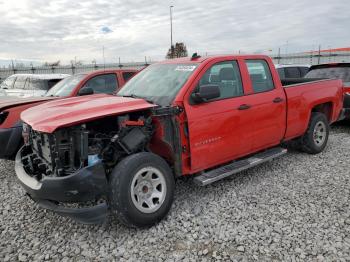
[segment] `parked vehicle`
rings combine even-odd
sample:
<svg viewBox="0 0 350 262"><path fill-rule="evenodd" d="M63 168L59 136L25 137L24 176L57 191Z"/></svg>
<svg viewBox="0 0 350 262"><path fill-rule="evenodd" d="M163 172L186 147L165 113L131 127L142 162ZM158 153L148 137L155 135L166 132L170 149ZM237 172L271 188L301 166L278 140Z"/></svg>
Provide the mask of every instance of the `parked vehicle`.
<svg viewBox="0 0 350 262"><path fill-rule="evenodd" d="M0 158L11 159L13 160L19 148L23 145L22 132L22 123L20 119L20 114L27 109L51 100L75 96L87 95L97 93L104 93L111 94L117 91L134 75L139 71L132 69L124 69L120 70L104 70L78 74L66 78L49 90L45 97L28 98L24 99L12 98L0 99Z"/></svg>
<svg viewBox="0 0 350 262"><path fill-rule="evenodd" d="M301 78L305 76L309 70L310 66L311 65L301 64L276 64L275 66L279 75L281 79L297 78Z"/></svg>
<svg viewBox="0 0 350 262"><path fill-rule="evenodd" d="M0 96L30 97L36 97L45 95L48 90L56 84L63 79L68 77L68 74L14 74L5 79L0 85Z"/></svg>
<svg viewBox="0 0 350 262"><path fill-rule="evenodd" d="M281 79L296 78L300 78L305 76L309 70L310 66L311 65L307 65L289 64L276 64L275 66L279 75Z"/></svg>
<svg viewBox="0 0 350 262"><path fill-rule="evenodd" d="M168 212L173 201L175 178L195 174L194 181L200 185L206 185L248 168L285 154L287 150L280 146L283 142L297 140L301 150L311 154L320 153L326 146L329 133L329 124L337 120L342 110L342 80L323 80L283 87L270 57L257 55L200 57L195 55L191 58L174 59L151 65L133 78L116 96L102 95L71 98L51 102L23 111L22 116L25 145L16 156L15 170L20 183L33 200L43 207L85 223L95 223L103 221L109 209L126 225L141 227L149 226L161 220ZM66 206L65 203L75 203L79 206Z"/></svg>
<svg viewBox="0 0 350 262"><path fill-rule="evenodd" d="M344 85L343 91L344 95L344 101L345 115L344 115L346 119L350 119L350 63L331 63L325 64L315 65L311 67L309 72L306 74L305 78L312 79L321 79L319 78L327 79L325 78L332 79L340 79L343 81Z"/></svg>

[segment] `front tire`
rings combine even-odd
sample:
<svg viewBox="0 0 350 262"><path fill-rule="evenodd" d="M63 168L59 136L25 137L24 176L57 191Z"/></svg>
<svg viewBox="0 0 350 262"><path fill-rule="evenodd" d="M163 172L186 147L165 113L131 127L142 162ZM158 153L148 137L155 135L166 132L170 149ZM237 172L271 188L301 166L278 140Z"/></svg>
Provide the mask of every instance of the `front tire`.
<svg viewBox="0 0 350 262"><path fill-rule="evenodd" d="M317 154L323 151L327 144L329 133L329 125L327 117L323 113L315 112L311 114L311 116L308 128L306 132L301 139L301 150L307 153L312 154Z"/></svg>
<svg viewBox="0 0 350 262"><path fill-rule="evenodd" d="M112 171L110 179L110 192L109 199L111 210L124 225L135 227L146 227L154 225L166 216L171 207L173 200L175 184L172 172L167 163L160 157L154 154L146 152L142 152L127 157L120 162Z"/></svg>

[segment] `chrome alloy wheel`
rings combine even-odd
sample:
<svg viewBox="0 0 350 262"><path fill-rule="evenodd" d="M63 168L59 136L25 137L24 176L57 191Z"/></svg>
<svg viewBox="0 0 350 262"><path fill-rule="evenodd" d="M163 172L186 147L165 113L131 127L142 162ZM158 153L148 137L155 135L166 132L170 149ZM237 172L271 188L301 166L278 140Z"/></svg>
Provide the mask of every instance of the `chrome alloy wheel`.
<svg viewBox="0 0 350 262"><path fill-rule="evenodd" d="M131 196L133 203L138 210L144 213L152 213L158 210L162 205L165 199L166 195L166 182L164 176L161 171L156 168L152 167L144 167L137 172L132 181L131 186Z"/></svg>
<svg viewBox="0 0 350 262"><path fill-rule="evenodd" d="M323 145L326 139L327 131L327 129L325 123L321 121L317 122L314 128L313 134L313 138L316 145L320 147L321 146Z"/></svg>

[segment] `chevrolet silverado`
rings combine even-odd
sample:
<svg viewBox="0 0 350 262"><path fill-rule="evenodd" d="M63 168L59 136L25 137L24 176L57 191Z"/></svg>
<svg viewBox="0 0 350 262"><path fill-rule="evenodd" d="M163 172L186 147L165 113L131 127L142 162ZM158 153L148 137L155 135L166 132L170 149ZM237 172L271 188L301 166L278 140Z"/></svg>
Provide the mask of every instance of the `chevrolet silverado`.
<svg viewBox="0 0 350 262"><path fill-rule="evenodd" d="M310 80L300 79L301 83L282 83L270 58L262 55L223 56L201 57L195 54L190 58L173 59L151 65L133 78L115 95L86 96L53 101L22 112L24 145L16 155L15 170L20 183L32 199L42 207L85 223L103 222L109 212L117 216L121 222L129 226L142 227L151 226L165 217L172 205L176 178L192 175L195 183L204 186L285 154L287 150L280 145L293 139L302 151L312 154L320 153L326 146L329 133L329 125L341 116L343 104L342 80Z"/></svg>

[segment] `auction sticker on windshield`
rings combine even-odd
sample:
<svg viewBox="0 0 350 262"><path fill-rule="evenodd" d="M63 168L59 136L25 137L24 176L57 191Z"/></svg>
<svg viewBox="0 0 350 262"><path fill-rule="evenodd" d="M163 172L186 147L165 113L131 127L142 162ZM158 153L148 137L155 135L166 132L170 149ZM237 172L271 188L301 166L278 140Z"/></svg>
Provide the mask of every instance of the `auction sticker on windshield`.
<svg viewBox="0 0 350 262"><path fill-rule="evenodd" d="M175 70L176 71L193 71L196 67L197 66L192 66L180 65L176 67Z"/></svg>

